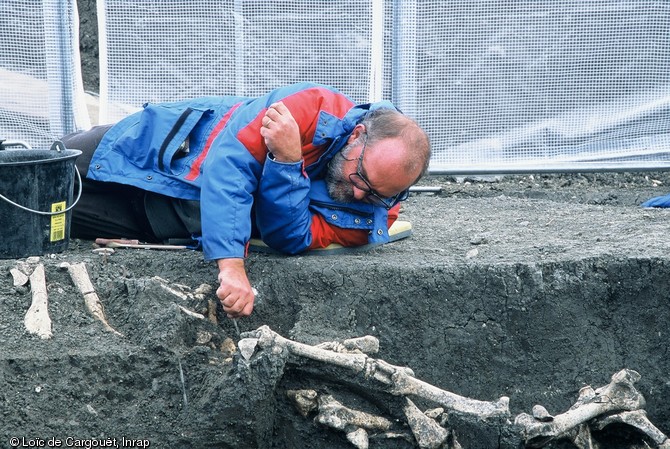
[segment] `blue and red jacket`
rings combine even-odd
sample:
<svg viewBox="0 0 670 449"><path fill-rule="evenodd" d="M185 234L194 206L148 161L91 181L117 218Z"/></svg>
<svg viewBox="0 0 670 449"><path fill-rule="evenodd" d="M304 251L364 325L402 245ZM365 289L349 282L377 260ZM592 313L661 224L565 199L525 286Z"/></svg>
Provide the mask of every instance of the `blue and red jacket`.
<svg viewBox="0 0 670 449"><path fill-rule="evenodd" d="M347 97L331 87L310 83L300 83L275 90L260 98L234 97L205 97L170 103L146 104L142 110L120 121L107 132L95 152L89 168L88 177L95 180L125 184L172 197L200 201L203 251L207 260L244 257L252 230L251 215L254 208L257 228L263 241L274 249L291 254L336 243L349 246L388 242L388 227L397 216L397 206L391 211L365 203L341 203L329 198L324 179L327 164L345 145L355 126L368 111L382 107L395 109L390 102L356 105ZM261 121L268 107L281 99L298 123L302 141L303 161L295 163L280 163L268 157L268 150L260 133Z"/></svg>

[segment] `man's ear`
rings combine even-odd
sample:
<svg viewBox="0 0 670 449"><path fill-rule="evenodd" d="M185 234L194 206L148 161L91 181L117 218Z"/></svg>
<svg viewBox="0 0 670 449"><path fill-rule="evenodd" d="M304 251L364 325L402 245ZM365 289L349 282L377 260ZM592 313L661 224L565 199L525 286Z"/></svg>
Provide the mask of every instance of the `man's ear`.
<svg viewBox="0 0 670 449"><path fill-rule="evenodd" d="M357 140L360 137L366 132L366 128L365 125L361 124L357 124L354 128L347 141L348 144L350 144Z"/></svg>

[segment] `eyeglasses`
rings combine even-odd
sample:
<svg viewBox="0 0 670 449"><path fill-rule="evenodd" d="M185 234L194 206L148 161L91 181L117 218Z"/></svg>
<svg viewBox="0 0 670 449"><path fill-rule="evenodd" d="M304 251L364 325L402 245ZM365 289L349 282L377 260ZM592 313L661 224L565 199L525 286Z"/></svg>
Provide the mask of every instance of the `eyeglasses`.
<svg viewBox="0 0 670 449"><path fill-rule="evenodd" d="M388 210L395 206L398 202L406 200L409 195L409 188L391 197L385 197L381 195L372 188L369 182L362 173L362 164L364 155L367 145L367 134L366 134L362 150L358 158L357 171L349 175L350 182L358 189L366 193L366 197L367 201L374 205L386 208ZM341 156L347 160L354 160L352 159L348 159L343 156Z"/></svg>

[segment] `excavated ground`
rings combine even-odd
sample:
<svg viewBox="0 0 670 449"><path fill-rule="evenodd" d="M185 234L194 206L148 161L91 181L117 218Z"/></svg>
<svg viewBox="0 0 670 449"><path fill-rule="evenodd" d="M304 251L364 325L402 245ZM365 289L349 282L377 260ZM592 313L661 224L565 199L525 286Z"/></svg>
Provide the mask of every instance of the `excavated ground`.
<svg viewBox="0 0 670 449"><path fill-rule="evenodd" d="M260 293L253 317L237 322L242 333L266 325L284 336L309 344L370 334L380 339L380 359L412 368L419 379L461 395L489 401L508 395L513 416L542 403L553 415L565 411L575 402L580 387L606 385L611 375L623 368L636 369L642 376L636 387L646 397L648 417L664 432L670 432L670 390L667 324L670 318L669 211L639 208L639 202L670 189L670 176L663 173L514 176L495 182L459 182L443 177L430 177L421 184L442 187L440 194L413 194L403 207L401 218L413 222L412 237L370 251L336 255L288 257L256 253L247 258L250 280ZM29 287L14 287L9 272L17 260L0 260L0 382L0 448L7 448L12 437L25 438L26 444L70 437L99 441L106 438L147 440L155 448L349 448L343 434L320 426L298 414L286 400L286 389L309 388L336 393L352 405L397 419L395 401L313 364L308 366L265 358L249 365L228 347L240 338L232 322L219 314L219 325L187 315L179 306L204 314L214 294L183 299L161 287L165 282L194 290L202 284L216 285L216 267L193 251L118 250L106 258L93 253L91 242L73 240L67 252L43 256L54 336L46 341L27 333L22 321L32 299ZM125 336L114 336L89 315L67 272L58 266L63 262L84 262L111 324ZM462 429L461 442L465 448L496 447L502 440L496 430ZM408 442L393 440L371 442L371 448L412 447ZM639 447L620 435L607 447Z"/></svg>

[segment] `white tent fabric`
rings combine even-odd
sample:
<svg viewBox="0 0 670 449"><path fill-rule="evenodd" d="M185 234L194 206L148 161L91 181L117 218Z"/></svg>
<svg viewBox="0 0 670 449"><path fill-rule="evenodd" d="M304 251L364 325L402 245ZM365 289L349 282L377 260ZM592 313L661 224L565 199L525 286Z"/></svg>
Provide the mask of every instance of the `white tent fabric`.
<svg viewBox="0 0 670 449"><path fill-rule="evenodd" d="M79 51L79 21L75 0L3 0L0 4L0 27L3 31L0 35L0 139L23 142L33 147L49 147L53 140L73 131L90 127L90 122L84 98Z"/></svg>

